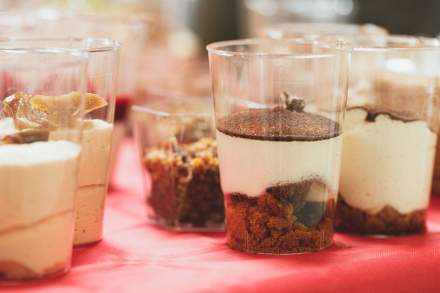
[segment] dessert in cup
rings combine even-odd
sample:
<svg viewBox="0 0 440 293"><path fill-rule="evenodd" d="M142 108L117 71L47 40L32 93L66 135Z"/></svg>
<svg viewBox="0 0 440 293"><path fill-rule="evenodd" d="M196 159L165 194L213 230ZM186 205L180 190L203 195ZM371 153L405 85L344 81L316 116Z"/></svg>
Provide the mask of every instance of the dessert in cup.
<svg viewBox="0 0 440 293"><path fill-rule="evenodd" d="M19 281L39 279L67 272L70 268L75 218L74 208L81 146L80 135L83 124L84 103L93 108L100 100L96 95L85 95L84 71L86 66L86 56L82 51L49 46L35 40L21 40L15 39L0 41L0 71L8 75L8 79L0 79L0 252L0 281Z"/></svg>
<svg viewBox="0 0 440 293"><path fill-rule="evenodd" d="M134 106L135 135L139 146L141 159L145 175L146 189L146 199L149 217L153 222L168 228L183 231L191 230L212 231L222 231L224 224L224 209L223 196L220 185L219 170L216 145L209 99L200 97L195 98L168 93L160 95L160 99L151 100L141 106Z"/></svg>
<svg viewBox="0 0 440 293"><path fill-rule="evenodd" d="M126 124L129 108L136 92L140 77L140 68L150 24L149 19L136 15L113 15L91 14L69 11L50 10L46 9L40 11L25 11L9 15L5 14L5 19L10 21L3 26L17 34L31 37L60 38L66 37L103 39L108 38L122 44L118 52L120 59L117 68L111 69L107 87L115 87L112 94L116 96L116 107L109 104L109 108L116 109L114 120L110 121L113 125L113 145L111 149L110 175L115 163L119 146L126 132ZM88 92L96 92L95 88L104 86L95 84L93 77L88 82ZM108 55L105 51L93 49L95 55ZM106 67L114 66L115 61L110 61L110 65L103 63L97 65ZM99 74L101 78L106 74L104 69ZM110 81L116 76L118 77L116 81ZM95 41L92 46L98 46ZM98 93L103 97L107 99L105 95ZM95 67L95 71L100 70ZM97 57L102 59L105 57Z"/></svg>
<svg viewBox="0 0 440 293"><path fill-rule="evenodd" d="M351 83L349 91L348 106L344 126L343 156L341 171L340 191L337 212L337 226L340 230L354 233L372 235L394 235L418 233L424 232L426 228L426 212L429 202L438 125L438 94L440 88L438 82L439 72L435 70L440 56L440 48L437 40L397 36L391 36L380 38L353 38L352 68L350 74Z"/></svg>
<svg viewBox="0 0 440 293"><path fill-rule="evenodd" d="M84 117L84 125L82 133L82 148L79 171L79 184L76 201L76 218L74 244L79 245L94 243L102 239L103 222L105 202L108 188L112 143L112 137L114 129L113 121L114 117L116 81L119 43L108 39L100 39L89 38L85 39L75 39L76 43L72 41L72 46L80 47L88 53L88 65L86 71L86 76L89 87L88 91L100 97L100 103L96 104L92 111L88 111Z"/></svg>
<svg viewBox="0 0 440 293"><path fill-rule="evenodd" d="M226 230L228 244L231 248L245 252L279 254L317 251L332 245L334 214L338 189L342 139L342 129L341 125L346 99L348 52L341 47L302 40L279 41L263 40L239 40L208 45L215 109L216 135L220 168L221 185L225 198ZM316 99L316 84L322 84L320 91L327 94L325 100ZM306 68L314 79L304 80L301 76ZM322 69L337 68L336 72ZM272 94L278 90L278 96Z"/></svg>

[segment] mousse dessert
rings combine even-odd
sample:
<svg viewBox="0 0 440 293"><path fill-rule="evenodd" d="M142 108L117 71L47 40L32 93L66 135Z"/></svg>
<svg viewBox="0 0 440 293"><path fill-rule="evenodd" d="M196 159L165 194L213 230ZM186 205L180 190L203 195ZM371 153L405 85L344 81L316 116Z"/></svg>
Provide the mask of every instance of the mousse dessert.
<svg viewBox="0 0 440 293"><path fill-rule="evenodd" d="M337 212L337 226L339 230L361 234L395 235L425 232L426 209L428 208L437 135L435 122L428 122L425 114L428 101L420 76L398 86L402 79L401 75L395 75L393 80L390 74L378 74L374 83L375 103L348 108L344 124L344 135L340 190Z"/></svg>
<svg viewBox="0 0 440 293"><path fill-rule="evenodd" d="M173 137L157 146L144 149L143 163L151 182L151 188L147 197L147 204L149 208L149 215L152 220L164 226L178 230L189 230L222 231L224 226L224 202L220 184L219 169L216 143L212 137L212 126L204 119L193 118L180 125Z"/></svg>
<svg viewBox="0 0 440 293"><path fill-rule="evenodd" d="M72 249L74 222L74 202L77 186L78 163L81 149L79 144L72 142L80 130L77 117L79 113L80 94L73 92L67 95L55 96L30 95L18 92L4 99L0 114L0 280L30 280L63 273L69 269ZM94 96L89 96L89 101L92 102Z"/></svg>
<svg viewBox="0 0 440 293"><path fill-rule="evenodd" d="M342 139L339 123L320 115L306 112L304 100L283 94L285 105L281 107L250 109L234 113L218 119L216 126L222 190L225 196L225 204L227 239L229 246L234 249L247 252L281 254L299 252L316 251L332 245L334 213L338 189Z"/></svg>
<svg viewBox="0 0 440 293"><path fill-rule="evenodd" d="M79 171L79 184L76 201L76 218L74 240L74 245L82 245L96 242L102 239L103 220L104 212L105 199L107 192L110 153L111 155L113 124L101 119L93 119L93 112L107 106L107 102L100 97L94 108L89 108L88 115L84 120L84 125L82 133L82 148Z"/></svg>

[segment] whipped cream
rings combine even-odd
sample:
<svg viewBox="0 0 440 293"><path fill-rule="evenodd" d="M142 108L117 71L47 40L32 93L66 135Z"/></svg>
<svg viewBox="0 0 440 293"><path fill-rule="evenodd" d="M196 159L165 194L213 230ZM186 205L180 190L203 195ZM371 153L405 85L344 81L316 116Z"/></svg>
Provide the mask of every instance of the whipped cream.
<svg viewBox="0 0 440 293"><path fill-rule="evenodd" d="M76 190L77 166L77 160L80 153L80 147L73 143L65 141L51 141L17 145L6 145L0 146L0 193L1 197L0 206L0 232L5 229L34 222L60 212L73 209L74 194Z"/></svg>
<svg viewBox="0 0 440 293"><path fill-rule="evenodd" d="M428 208L435 150L437 135L430 130L425 121L406 122L392 119L386 114L377 115L375 122L364 121L368 112L362 109L347 110L344 128L343 150L340 185L340 193L344 200L351 206L373 214L377 213L387 205L391 206L403 214Z"/></svg>
<svg viewBox="0 0 440 293"><path fill-rule="evenodd" d="M3 263L15 263L26 268L36 275L42 275L58 266L62 269L67 268L70 262L74 222L74 202L77 185L77 175L80 147L76 144L65 141L50 141L27 144L0 145L0 269Z"/></svg>
<svg viewBox="0 0 440 293"><path fill-rule="evenodd" d="M239 193L254 197L261 195L269 187L279 184L294 183L309 179L320 179L333 193L337 193L338 188L341 153L342 136L315 141L271 141L251 139L232 136L217 131L218 157L219 155L221 184L224 193Z"/></svg>

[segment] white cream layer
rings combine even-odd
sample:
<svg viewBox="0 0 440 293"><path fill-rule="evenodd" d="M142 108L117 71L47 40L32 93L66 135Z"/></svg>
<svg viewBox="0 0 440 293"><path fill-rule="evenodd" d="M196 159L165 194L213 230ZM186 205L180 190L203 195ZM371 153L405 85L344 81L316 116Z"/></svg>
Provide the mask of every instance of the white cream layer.
<svg viewBox="0 0 440 293"><path fill-rule="evenodd" d="M13 262L31 270L33 274L43 276L48 273L53 273L55 268L62 270L70 267L72 248L74 220L74 210L49 219L31 227L5 233L0 233L0 262Z"/></svg>
<svg viewBox="0 0 440 293"><path fill-rule="evenodd" d="M80 147L73 143L65 141L50 141L19 145L0 145L0 262L15 262L39 274L58 266L69 265L71 252L74 223L74 202L77 185L77 176Z"/></svg>
<svg viewBox="0 0 440 293"><path fill-rule="evenodd" d="M51 141L49 142L38 142L30 144L0 146L0 231L16 226L29 224L40 220L54 214L67 210L73 210L74 198L77 185L77 177L78 159L80 152L80 147L74 143L63 141Z"/></svg>
<svg viewBox="0 0 440 293"><path fill-rule="evenodd" d="M258 140L229 136L217 130L218 156L219 156L221 184L224 193L240 193L255 197L261 195L267 188L278 184L293 183L308 179L318 178L330 188L332 192L336 193L338 189L341 154L342 137L340 136L329 139L314 141L289 141L291 142Z"/></svg>
<svg viewBox="0 0 440 293"><path fill-rule="evenodd" d="M79 186L76 203L76 218L74 244L76 245L89 243L99 241L102 236L102 225L105 199L107 192L109 165L112 142L113 124L100 120L91 120L92 128L83 131L82 142L82 151L80 163L79 178Z"/></svg>
<svg viewBox="0 0 440 293"><path fill-rule="evenodd" d="M343 155L341 171L340 193L346 202L351 206L373 214L378 212L387 205L391 206L403 214L427 208L429 200L436 141L437 137L423 121L405 122L393 120L388 115L378 115L374 123L365 121L366 111L359 109L347 111L344 126Z"/></svg>
<svg viewBox="0 0 440 293"><path fill-rule="evenodd" d="M76 212L75 235L74 244L79 245L96 242L102 239L103 218L105 203L105 199L107 191L107 185L94 185L90 186L78 187L76 202Z"/></svg>
<svg viewBox="0 0 440 293"><path fill-rule="evenodd" d="M108 171L112 142L113 125L105 121L97 119L87 121L91 124L91 128L83 131L82 136L82 150L80 163L79 180L79 186L84 186L100 184L107 184Z"/></svg>

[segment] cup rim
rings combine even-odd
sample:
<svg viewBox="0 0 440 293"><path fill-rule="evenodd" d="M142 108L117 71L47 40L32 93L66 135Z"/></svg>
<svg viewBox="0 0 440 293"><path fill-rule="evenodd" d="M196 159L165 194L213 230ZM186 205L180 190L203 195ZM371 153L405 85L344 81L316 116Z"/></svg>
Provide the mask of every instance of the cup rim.
<svg viewBox="0 0 440 293"><path fill-rule="evenodd" d="M436 50L440 50L440 40L436 38L424 37L419 36L399 35L395 35L373 36L363 36L341 37L349 46L353 48L353 52L375 52L398 51L413 51ZM383 46L375 45L378 42L386 43ZM396 45L385 45L390 42ZM363 46L362 42L367 42Z"/></svg>
<svg viewBox="0 0 440 293"><path fill-rule="evenodd" d="M52 52L57 53L72 53L83 52L87 53L108 52L118 50L121 46L119 42L108 38L98 38L88 37L86 38L70 37L0 37L0 52L23 52L46 53ZM24 43L29 41L32 45L24 46L20 46L20 43ZM49 44L37 45L43 42L53 42L54 45ZM8 43L15 45L9 47L2 45ZM87 47L88 45L93 43L93 46ZM98 45L94 43L98 41Z"/></svg>
<svg viewBox="0 0 440 293"><path fill-rule="evenodd" d="M247 57L270 58L308 59L327 58L339 56L342 52L347 54L351 51L346 45L345 39L336 39L326 42L320 40L310 39L301 37L299 38L292 38L276 40L277 39L263 38L259 38L241 39L217 42L209 44L205 47L210 54L226 57L232 57L236 56ZM271 52L245 52L237 50L225 50L224 47L235 47L251 45L265 44L263 43L270 44L304 45L312 45L329 50L329 52L319 53L301 53L281 52L277 53Z"/></svg>

